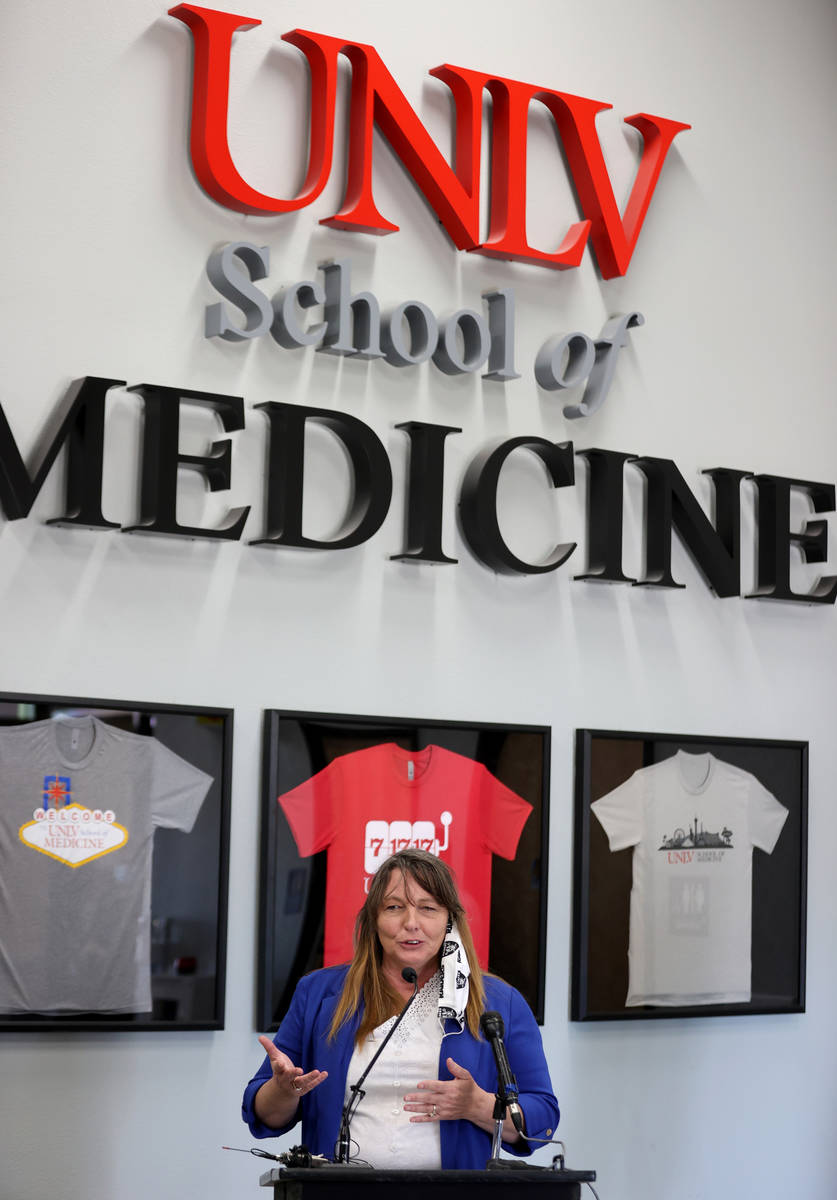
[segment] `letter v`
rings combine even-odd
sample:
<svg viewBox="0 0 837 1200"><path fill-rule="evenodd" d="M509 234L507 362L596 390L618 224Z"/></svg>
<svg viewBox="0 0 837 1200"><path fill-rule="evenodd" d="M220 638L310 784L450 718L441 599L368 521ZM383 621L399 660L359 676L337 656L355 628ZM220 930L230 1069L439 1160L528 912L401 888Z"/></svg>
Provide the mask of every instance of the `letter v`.
<svg viewBox="0 0 837 1200"><path fill-rule="evenodd" d="M557 124L566 152L582 211L592 222L590 237L603 278L608 279L626 273L667 153L675 136L680 132L692 128L687 124L643 113L626 117L624 122L639 130L644 142L642 155L624 217L620 217L595 126L596 114L613 106L585 98L553 91L541 91L536 97L549 108Z"/></svg>

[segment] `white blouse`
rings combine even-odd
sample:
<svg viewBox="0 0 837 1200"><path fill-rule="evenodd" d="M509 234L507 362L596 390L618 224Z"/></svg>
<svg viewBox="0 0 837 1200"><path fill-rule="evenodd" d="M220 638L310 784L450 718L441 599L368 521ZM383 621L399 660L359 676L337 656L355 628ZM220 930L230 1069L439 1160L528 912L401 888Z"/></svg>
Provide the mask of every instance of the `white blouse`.
<svg viewBox="0 0 837 1200"><path fill-rule="evenodd" d="M438 1121L410 1123L411 1113L404 1110L404 1095L417 1090L418 1081L438 1078L439 1056L443 1030L437 1015L442 972L437 972L418 993L409 1010L364 1083L364 1095L351 1121L351 1159L381 1169L437 1169L441 1168L440 1127ZM348 1069L344 1102L349 1101L349 1085L359 1079L395 1021L394 1016L374 1030L360 1047L355 1047Z"/></svg>

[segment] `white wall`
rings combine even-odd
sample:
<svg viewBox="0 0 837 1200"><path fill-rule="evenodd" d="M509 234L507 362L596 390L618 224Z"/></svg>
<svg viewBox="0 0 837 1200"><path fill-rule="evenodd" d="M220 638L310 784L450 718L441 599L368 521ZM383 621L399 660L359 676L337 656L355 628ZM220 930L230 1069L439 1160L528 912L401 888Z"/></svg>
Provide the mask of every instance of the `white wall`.
<svg viewBox="0 0 837 1200"><path fill-rule="evenodd" d="M0 1043L0 1193L8 1200L40 1200L48 1194L128 1200L198 1195L213 1200L255 1193L260 1163L219 1149L251 1142L237 1115L241 1088L259 1058L253 1027L261 709L274 707L548 724L553 728L547 1010L544 1034L571 1164L596 1167L602 1200L655 1200L832 1195L836 1167L833 1002L837 987L832 857L837 838L833 696L837 622L835 609L714 599L683 552L674 557L685 590L658 592L573 582L584 563L584 486L546 500L534 474L516 467L502 497L509 536L524 554L544 552L555 534L581 544L568 566L543 577L499 578L475 561L454 525L454 502L467 461L494 436L526 434L672 458L706 504L700 470L720 465L837 482L833 393L837 11L829 0L616 4L427 0L417 9L369 0L253 1L236 9L265 22L236 40L232 144L243 174L265 190L290 195L300 176L304 79L297 52L277 40L295 25L374 44L445 151L449 109L428 69L445 61L611 102L598 128L623 203L637 142L621 118L642 110L692 123L669 157L627 277L602 283L588 252L579 270L560 273L456 253L387 152L379 154L375 198L402 232L382 240L331 231L316 223L340 203L339 171L312 209L277 219L246 218L219 207L198 189L185 158L191 39L160 3L81 1L17 6L2 16L3 198L0 310L5 347L1 402L23 451L30 454L70 380L90 373L244 395L248 427L236 437L232 493L206 498L196 481L183 481L183 518L212 525L232 504L253 504L246 539L262 535L264 422L253 406L273 398L346 410L369 422L390 449L397 486L385 527L361 549L321 554L54 528L43 523L62 509L61 471L55 470L27 520L0 523L0 690L235 707L227 1028L216 1034L2 1036ZM809 740L808 1010L804 1015L581 1025L569 1023L573 729L586 726ZM515 289L521 379L507 386L281 349L266 339L246 348L202 339L203 307L216 298L203 272L211 248L242 237L272 247L272 285L309 277L324 257L350 256L356 285L373 289L384 304L419 298L437 312L473 305L490 285ZM579 329L595 335L612 312L644 313L604 410L572 424L530 375L536 349L553 331ZM393 425L409 418L462 426L448 453L446 547L459 565L433 568L387 561L401 549L405 444ZM555 141L541 116L533 118L531 240L546 247L578 216ZM126 524L134 521L139 401L119 391L110 412L105 515ZM325 491L333 464L318 446L312 516L324 530L340 507ZM640 488L632 483L626 519L626 569L640 570ZM196 417L187 432L200 450L212 423ZM752 547L752 493L745 487L744 546Z"/></svg>

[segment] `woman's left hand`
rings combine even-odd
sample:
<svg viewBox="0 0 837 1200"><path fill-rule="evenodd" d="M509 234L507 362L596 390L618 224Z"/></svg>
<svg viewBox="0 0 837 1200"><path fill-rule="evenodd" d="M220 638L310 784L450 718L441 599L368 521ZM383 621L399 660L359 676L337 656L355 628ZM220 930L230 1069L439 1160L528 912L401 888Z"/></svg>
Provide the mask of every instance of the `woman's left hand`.
<svg viewBox="0 0 837 1200"><path fill-rule="evenodd" d="M482 1115L485 1093L474 1080L470 1072L449 1057L445 1062L454 1079L449 1080L426 1080L418 1083L418 1091L404 1096L404 1110L416 1114L410 1118L411 1122L423 1122L439 1120L474 1119Z"/></svg>

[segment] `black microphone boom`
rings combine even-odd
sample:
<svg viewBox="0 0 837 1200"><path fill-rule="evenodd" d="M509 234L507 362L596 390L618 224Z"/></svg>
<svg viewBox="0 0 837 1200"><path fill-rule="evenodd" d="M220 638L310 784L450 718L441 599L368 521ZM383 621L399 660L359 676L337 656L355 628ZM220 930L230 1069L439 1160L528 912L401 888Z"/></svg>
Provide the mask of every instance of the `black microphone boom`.
<svg viewBox="0 0 837 1200"><path fill-rule="evenodd" d="M392 1036L406 1014L417 994L418 988L417 974L414 967L403 967L401 974L405 981L413 986L413 991L382 1043L358 1081L350 1087L351 1096L343 1108L338 1139L335 1149L335 1162L340 1163L349 1163L350 1143L349 1129L353 1114L365 1094L361 1089L362 1085Z"/></svg>
<svg viewBox="0 0 837 1200"><path fill-rule="evenodd" d="M505 1101L506 1107L515 1127L521 1135L525 1137L525 1131L522 1111L518 1103L518 1089L515 1077L511 1070L503 1041L504 1025L501 1015L495 1011L485 1011L480 1018L480 1026L484 1035L491 1045L496 1064L498 1076L498 1097Z"/></svg>

